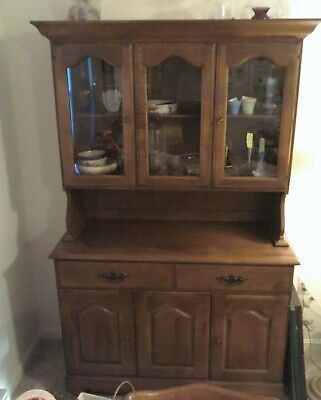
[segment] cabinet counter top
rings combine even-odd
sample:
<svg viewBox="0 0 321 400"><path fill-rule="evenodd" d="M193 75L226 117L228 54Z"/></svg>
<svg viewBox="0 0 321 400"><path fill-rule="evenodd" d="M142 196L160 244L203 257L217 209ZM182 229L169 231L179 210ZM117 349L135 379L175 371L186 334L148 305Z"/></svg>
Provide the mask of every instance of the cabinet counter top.
<svg viewBox="0 0 321 400"><path fill-rule="evenodd" d="M240 223L183 221L148 221L126 220L122 221L110 220L92 220L87 224L78 240L74 242L60 241L49 258L57 260L85 260L108 261L157 262L184 263L201 263L251 265L289 266L299 264L298 260L291 247L274 247L268 235L267 227L261 223Z"/></svg>

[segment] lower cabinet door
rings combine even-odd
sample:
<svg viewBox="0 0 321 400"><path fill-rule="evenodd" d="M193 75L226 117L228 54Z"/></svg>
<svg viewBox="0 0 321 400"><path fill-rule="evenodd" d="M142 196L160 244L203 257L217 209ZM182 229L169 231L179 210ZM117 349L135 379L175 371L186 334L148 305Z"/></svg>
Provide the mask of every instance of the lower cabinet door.
<svg viewBox="0 0 321 400"><path fill-rule="evenodd" d="M209 350L210 294L163 293L148 292L137 294L136 302L138 373L142 376L178 378L208 378Z"/></svg>
<svg viewBox="0 0 321 400"><path fill-rule="evenodd" d="M211 375L213 379L224 380L249 381L261 381L280 382L282 378L285 346L288 309L288 296L254 296L232 295L218 295L214 297L211 342Z"/></svg>
<svg viewBox="0 0 321 400"><path fill-rule="evenodd" d="M136 374L135 337L133 295L127 292L109 291L67 290L59 290L60 306L68 372L77 374L94 375L123 375Z"/></svg>

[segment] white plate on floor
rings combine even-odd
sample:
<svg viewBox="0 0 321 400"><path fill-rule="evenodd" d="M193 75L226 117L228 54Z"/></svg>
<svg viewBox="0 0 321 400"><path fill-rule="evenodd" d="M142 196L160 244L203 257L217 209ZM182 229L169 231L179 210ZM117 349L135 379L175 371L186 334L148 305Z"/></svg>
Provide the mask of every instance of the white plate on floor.
<svg viewBox="0 0 321 400"><path fill-rule="evenodd" d="M16 399L19 400L56 400L54 396L53 396L48 392L44 390L38 389L34 389L24 393Z"/></svg>

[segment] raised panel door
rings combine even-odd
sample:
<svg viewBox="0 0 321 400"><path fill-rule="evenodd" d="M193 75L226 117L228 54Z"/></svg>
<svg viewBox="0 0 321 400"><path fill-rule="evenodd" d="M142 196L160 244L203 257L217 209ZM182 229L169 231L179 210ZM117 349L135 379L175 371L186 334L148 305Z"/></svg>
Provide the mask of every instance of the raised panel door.
<svg viewBox="0 0 321 400"><path fill-rule="evenodd" d="M260 296L226 295L215 295L213 309L211 348L211 378L218 379L245 381L271 381L280 382L282 378L284 355L286 340L286 329L288 305L288 296Z"/></svg>
<svg viewBox="0 0 321 400"><path fill-rule="evenodd" d="M132 304L132 295L128 293L122 293L114 291L59 290L60 307L62 316L63 330L68 372L72 373L94 375L122 375L136 373L135 346L134 312Z"/></svg>
<svg viewBox="0 0 321 400"><path fill-rule="evenodd" d="M136 298L136 307L138 358L138 371L141 376L189 378L208 378L209 324L210 304L210 296L206 294L164 293L154 293L139 293Z"/></svg>
<svg viewBox="0 0 321 400"><path fill-rule="evenodd" d="M209 187L211 176L211 158L214 81L214 47L210 45L190 43L182 44L147 44L136 46L136 110L138 183L143 186L166 187L173 186L187 187L196 186Z"/></svg>
<svg viewBox="0 0 321 400"><path fill-rule="evenodd" d="M221 44L218 49L215 114L214 174L214 186L219 187L228 187L248 190L252 189L265 190L286 190L289 182L290 167L299 74L301 45L297 43L255 43L251 42L240 45L237 43Z"/></svg>

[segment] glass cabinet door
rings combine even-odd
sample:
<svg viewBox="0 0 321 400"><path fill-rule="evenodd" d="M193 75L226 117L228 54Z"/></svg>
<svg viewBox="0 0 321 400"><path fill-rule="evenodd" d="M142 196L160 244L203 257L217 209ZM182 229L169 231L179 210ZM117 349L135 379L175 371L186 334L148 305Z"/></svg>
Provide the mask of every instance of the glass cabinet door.
<svg viewBox="0 0 321 400"><path fill-rule="evenodd" d="M296 99L296 81L298 77L298 60L295 55L299 53L286 45L272 44L264 44L260 45L252 44L240 48L235 44L220 47L219 70L218 79L221 83L221 89L217 92L216 133L218 157L220 161L215 167L215 177L217 186L222 186L285 189L287 185L290 159L290 150L292 143L293 118Z"/></svg>
<svg viewBox="0 0 321 400"><path fill-rule="evenodd" d="M207 45L183 45L144 45L138 48L137 60L138 72L137 80L138 136L138 175L139 183L144 185L167 186L210 186L211 129L212 111L210 106L213 100L213 48Z"/></svg>
<svg viewBox="0 0 321 400"><path fill-rule="evenodd" d="M81 46L63 46L62 54L61 73L65 93L60 95L65 98L63 104L64 109L59 112L61 126L60 131L61 139L64 143L61 147L65 184L70 185L100 186L105 184L119 186L134 184L135 172L133 162L134 147L132 71L130 47L110 47L93 45ZM61 102L58 99L58 107Z"/></svg>

